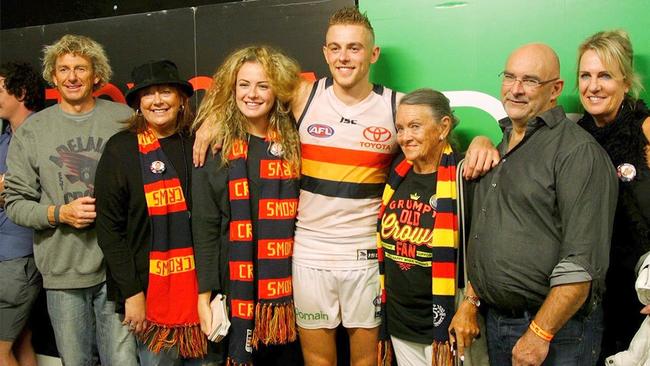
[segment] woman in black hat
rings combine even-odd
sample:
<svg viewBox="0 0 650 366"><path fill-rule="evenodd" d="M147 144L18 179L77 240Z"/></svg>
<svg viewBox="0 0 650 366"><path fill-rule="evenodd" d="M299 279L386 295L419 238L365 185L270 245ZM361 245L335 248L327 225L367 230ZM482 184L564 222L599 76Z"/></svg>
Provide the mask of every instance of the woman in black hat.
<svg viewBox="0 0 650 366"><path fill-rule="evenodd" d="M126 123L125 130L116 134L107 142L97 168L95 187L97 210L97 236L108 265L109 296L118 304L118 311L124 311L124 323L137 336L139 357L142 365L184 365L184 359L201 359L206 353L206 339L200 329L197 311L197 285L190 227L190 187L192 142L187 129L193 119L189 98L193 93L192 85L180 78L175 64L165 60L147 63L133 69L132 76L135 85L126 95L127 103L137 111ZM200 364L203 360L192 360Z"/></svg>

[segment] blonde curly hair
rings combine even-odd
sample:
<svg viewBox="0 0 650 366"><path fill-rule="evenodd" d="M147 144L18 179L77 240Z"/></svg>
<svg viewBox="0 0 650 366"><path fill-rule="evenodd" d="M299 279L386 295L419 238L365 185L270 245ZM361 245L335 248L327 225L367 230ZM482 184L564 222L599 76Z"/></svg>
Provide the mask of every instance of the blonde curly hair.
<svg viewBox="0 0 650 366"><path fill-rule="evenodd" d="M57 58L66 54L72 54L78 56L82 56L89 59L92 65L94 76L100 80L93 86L93 90L97 90L109 82L112 75L112 70L109 64L104 48L97 42L86 36L68 34L64 36L52 45L46 45L43 49L44 56L42 60L43 72L43 77L51 86L55 86L52 76L55 70L56 62Z"/></svg>
<svg viewBox="0 0 650 366"><path fill-rule="evenodd" d="M246 63L258 63L264 71L275 96L275 102L271 109L269 117L268 136L273 140L281 143L284 151L283 159L288 162L292 170L298 175L300 164L300 144L294 118L290 110L291 101L300 79L300 67L296 61L270 46L261 45L242 48L235 51L228 56L213 76L213 82L203 98L192 127L194 131L204 123L208 123L210 127L210 146L221 143L223 152L230 152L234 142L238 140L246 140L249 122L237 106L235 98L235 86L239 69ZM228 164L228 153L222 153L221 158L224 165Z"/></svg>

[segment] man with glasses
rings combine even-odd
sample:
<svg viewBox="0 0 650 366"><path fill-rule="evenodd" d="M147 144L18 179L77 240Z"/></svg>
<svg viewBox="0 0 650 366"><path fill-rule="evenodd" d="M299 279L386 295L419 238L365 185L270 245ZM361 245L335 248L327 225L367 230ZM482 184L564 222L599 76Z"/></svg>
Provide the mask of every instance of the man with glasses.
<svg viewBox="0 0 650 366"><path fill-rule="evenodd" d="M490 362L496 365L529 365L552 364L593 365L597 361L602 333L602 309L600 304L608 262L609 247L617 189L615 173L604 151L584 130L566 118L564 110L556 104L563 87L557 54L545 44L528 44L514 51L508 59L501 77L501 98L508 117L499 122L505 134L498 148L503 158L496 167L479 180L475 188L468 256L468 272L471 285L478 296L462 303L459 311L473 317L479 302L487 306L487 331Z"/></svg>

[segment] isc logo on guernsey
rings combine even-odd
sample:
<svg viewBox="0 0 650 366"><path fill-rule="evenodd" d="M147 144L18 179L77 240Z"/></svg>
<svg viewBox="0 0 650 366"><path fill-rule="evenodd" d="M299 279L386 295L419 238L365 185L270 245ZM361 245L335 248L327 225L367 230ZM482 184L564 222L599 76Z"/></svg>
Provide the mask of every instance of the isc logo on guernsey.
<svg viewBox="0 0 650 366"><path fill-rule="evenodd" d="M311 135L315 137L322 138L327 138L333 135L335 130L331 127L323 124L313 124L307 127L307 132Z"/></svg>

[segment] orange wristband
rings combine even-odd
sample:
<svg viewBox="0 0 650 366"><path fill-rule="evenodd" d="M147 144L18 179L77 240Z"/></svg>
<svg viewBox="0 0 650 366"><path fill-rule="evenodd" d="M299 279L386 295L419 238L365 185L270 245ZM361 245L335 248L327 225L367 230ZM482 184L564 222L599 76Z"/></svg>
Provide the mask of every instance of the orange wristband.
<svg viewBox="0 0 650 366"><path fill-rule="evenodd" d="M533 319L528 327L539 337L544 340L549 342L553 339L554 335L547 332L540 327L539 326Z"/></svg>

